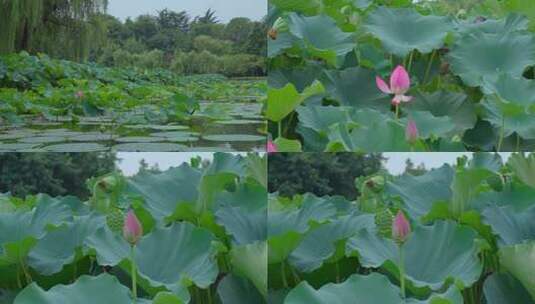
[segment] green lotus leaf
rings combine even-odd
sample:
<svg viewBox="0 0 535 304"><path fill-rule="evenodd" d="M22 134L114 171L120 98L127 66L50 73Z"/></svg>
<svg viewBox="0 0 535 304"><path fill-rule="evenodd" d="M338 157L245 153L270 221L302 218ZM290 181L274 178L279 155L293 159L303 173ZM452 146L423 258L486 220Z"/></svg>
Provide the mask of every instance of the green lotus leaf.
<svg viewBox="0 0 535 304"><path fill-rule="evenodd" d="M274 57L280 54L285 50L290 48L296 43L300 40L299 39L289 33L284 32L279 34L278 35L276 40L269 39L268 42L268 47L267 56L270 58Z"/></svg>
<svg viewBox="0 0 535 304"><path fill-rule="evenodd" d="M249 154L245 159L247 176L250 176L266 189L267 189L268 185L267 166L268 164L267 159L267 155L265 154L262 156L258 154ZM266 199L261 201L266 202ZM265 206L268 204L262 204Z"/></svg>
<svg viewBox="0 0 535 304"><path fill-rule="evenodd" d="M201 172L193 168L186 164L176 167L161 173L146 173L134 176L127 181L127 194L136 197L141 197L145 202L147 210L157 219L161 219L173 213L177 205L188 202L192 203L197 201L198 197L197 185L199 184L201 177Z"/></svg>
<svg viewBox="0 0 535 304"><path fill-rule="evenodd" d="M292 12L288 18L288 24L290 32L304 43L307 50L312 56L320 58L324 60L332 66L337 66L343 57L355 48L356 44L353 39L353 34L344 32L338 27L335 21L330 17L325 15L321 15L309 17L301 16ZM316 33L322 33L320 36Z"/></svg>
<svg viewBox="0 0 535 304"><path fill-rule="evenodd" d="M535 223L533 219L535 215L535 206L532 207L522 212L517 212L510 206L501 207L493 206L485 209L482 214L484 222L492 227L493 232L499 236L499 242L501 246L507 246L522 243L522 242L535 239Z"/></svg>
<svg viewBox="0 0 535 304"><path fill-rule="evenodd" d="M71 210L60 201L56 201L50 204L38 204L34 209L27 211L18 210L13 213L0 213L0 231L3 231L0 235L0 265L7 264L17 264L20 260L25 258L28 253L38 240L42 238L46 235L48 226L57 226L71 221Z"/></svg>
<svg viewBox="0 0 535 304"><path fill-rule="evenodd" d="M106 147L100 144L94 143L73 143L69 144L57 144L44 147L45 152L62 152L66 153L68 152L72 153L83 152L95 152L106 151L107 149Z"/></svg>
<svg viewBox="0 0 535 304"><path fill-rule="evenodd" d="M400 57L404 57L412 51L416 49L421 53L428 53L442 46L449 31L452 30L452 26L448 18L439 16L423 16L413 9L408 9L404 8L400 9L390 8L380 6L368 16L364 27L372 34L380 39L385 49L389 52Z"/></svg>
<svg viewBox="0 0 535 304"><path fill-rule="evenodd" d="M406 277L417 287L427 287L433 290L438 290L453 280L465 286L469 286L478 280L483 268L478 256L478 250L475 240L478 234L470 228L458 225L451 221L437 221L433 226L417 226L411 234L403 247L405 254L405 265ZM393 274L399 273L399 252L398 247L393 240L380 238L376 235L365 230L362 230L353 237L349 239L345 251L351 253L357 251L360 263L365 267L378 267L383 266Z"/></svg>
<svg viewBox="0 0 535 304"><path fill-rule="evenodd" d="M535 189L535 154L531 154L528 156L521 154L512 154L508 161L508 164L511 168L515 174L522 182L531 187Z"/></svg>
<svg viewBox="0 0 535 304"><path fill-rule="evenodd" d="M212 244L214 238L212 234L204 229L196 227L188 223L176 223L171 226L166 228L156 228L149 234L143 237L135 249L135 259L138 269L140 275L151 283L153 287L165 286L170 289L180 286L190 281L202 288L206 288L216 280L218 268L214 260L215 253L215 249Z"/></svg>
<svg viewBox="0 0 535 304"><path fill-rule="evenodd" d="M530 28L531 30L535 30L535 3L529 1L517 0L510 0L504 3L505 8L509 11L517 12L528 17L529 18Z"/></svg>
<svg viewBox="0 0 535 304"><path fill-rule="evenodd" d="M224 227L228 234L232 235L233 242L238 245L249 244L258 241L266 240L267 216L267 208L261 209L254 212L248 212L242 208L234 207L229 204L225 204L218 209L215 215L217 223Z"/></svg>
<svg viewBox="0 0 535 304"><path fill-rule="evenodd" d="M267 298L268 281L267 283L268 271L268 247L266 241L262 242L258 242L251 244L233 247L230 253L230 260L233 266L233 271L239 275L249 279L263 296Z"/></svg>
<svg viewBox="0 0 535 304"><path fill-rule="evenodd" d="M483 288L484 296L485 294L486 303L491 304L511 304L522 303L531 304L535 303L531 298L529 294L517 279L506 273L494 273L486 278Z"/></svg>
<svg viewBox="0 0 535 304"><path fill-rule="evenodd" d="M37 270L40 274L47 275L51 275L60 272L64 266L75 261L76 250L82 247L86 238L91 235L100 227L104 225L105 221L104 217L99 217L92 215L75 217L72 223L69 223L55 230L49 232L41 239L37 243L35 247L33 247L28 256L28 263L33 269Z"/></svg>
<svg viewBox="0 0 535 304"><path fill-rule="evenodd" d="M482 33L471 35L465 35L457 41L448 56L452 72L460 77L468 86L479 86L483 84L483 77L495 77L500 74L505 73L509 74L514 77L521 77L524 69L531 65L535 64L535 40L533 36L518 32L514 32L504 36L500 34L488 34Z"/></svg>
<svg viewBox="0 0 535 304"><path fill-rule="evenodd" d="M270 70L268 77L268 81L269 87L278 89L282 88L288 84L288 83L292 83L299 92L301 92L306 88L312 84L320 75L323 70L321 66L311 64L301 68L297 67L290 69L282 69Z"/></svg>
<svg viewBox="0 0 535 304"><path fill-rule="evenodd" d="M423 111L410 111L408 114L408 118L401 119L402 125L407 125L409 117L415 122L419 132L419 136L424 139L433 138L444 138L451 137L454 133L455 129L455 125L451 118L447 116L435 117L431 112Z"/></svg>
<svg viewBox="0 0 535 304"><path fill-rule="evenodd" d="M119 282L115 277L107 274L102 274L96 277L93 277L85 275L80 277L76 282L70 285L58 285L46 291L41 288L35 283L33 283L20 292L15 299L14 304L33 304L37 303L44 304L72 303L83 304L106 303L123 304L131 304L132 300L130 290Z"/></svg>
<svg viewBox="0 0 535 304"><path fill-rule="evenodd" d="M261 185L254 183L247 182L238 184L235 190L231 192L227 191L219 192L216 196L215 201L220 203L224 202L229 204L236 208L239 208L248 212L253 213L259 210L265 209L267 204L266 188Z"/></svg>
<svg viewBox="0 0 535 304"><path fill-rule="evenodd" d="M277 148L277 152L302 152L301 142L298 140L292 140L280 137L273 141Z"/></svg>
<svg viewBox="0 0 535 304"><path fill-rule="evenodd" d="M453 215L459 217L465 210L472 209L469 203L472 199L480 190L478 186L484 181L491 177L495 176L495 173L484 168L474 168L470 169L461 169L456 171L451 185L452 195L450 209Z"/></svg>
<svg viewBox="0 0 535 304"><path fill-rule="evenodd" d="M361 229L367 229L373 232L375 227L374 215L348 215L311 229L304 236L299 245L292 252L288 259L289 263L301 272L311 272L321 267L323 263L335 253L336 247L336 243L351 236Z"/></svg>
<svg viewBox="0 0 535 304"><path fill-rule="evenodd" d="M350 115L355 112L352 108L348 107L319 106L310 106L299 106L296 110L299 115L299 123L302 127L309 128L315 131L320 132L326 132L331 125L342 122L350 122Z"/></svg>
<svg viewBox="0 0 535 304"><path fill-rule="evenodd" d="M383 93L377 88L375 80L376 74L374 71L358 67L354 67L343 70L326 70L321 77L321 81L329 95L343 106L352 106L359 109L364 108L373 108L384 112L390 110L391 99Z"/></svg>
<svg viewBox="0 0 535 304"><path fill-rule="evenodd" d="M500 264L513 275L517 279L521 282L524 287L529 293L532 299L535 299L535 278L533 274L535 271L535 242L531 241L530 242L506 247L502 247L499 251Z"/></svg>
<svg viewBox="0 0 535 304"><path fill-rule="evenodd" d="M529 21L525 16L519 14L513 13L507 16L506 18L498 20L492 19L488 19L482 22L475 22L472 20L462 22L458 25L457 34L462 35L478 33L482 33L497 34L506 35L513 32L520 31L524 31L528 29L528 25Z"/></svg>
<svg viewBox="0 0 535 304"><path fill-rule="evenodd" d="M213 134L211 135L206 135L202 136L202 139L209 141L224 142L247 142L260 141L264 141L266 140L266 136L255 135L241 134Z"/></svg>
<svg viewBox="0 0 535 304"><path fill-rule="evenodd" d="M222 304L244 304L257 303L259 304L266 303L264 299L258 290L248 280L232 274L230 274L225 276L218 286L217 291Z"/></svg>
<svg viewBox="0 0 535 304"><path fill-rule="evenodd" d="M410 151L410 146L405 137L405 127L398 122L390 118L390 116L371 109L364 109L356 112L352 117L353 121L345 124L338 124L331 126L328 135L330 141L326 149L328 151L360 151L371 152Z"/></svg>
<svg viewBox="0 0 535 304"><path fill-rule="evenodd" d="M452 287L447 290L442 294L432 294L427 300L406 299L402 299L400 289L389 281L387 277L378 273L372 273L366 276L357 274L351 276L343 282L338 284L331 283L323 286L317 291L305 281L301 283L289 292L284 301L284 304L343 304L347 303L370 304L380 303L389 304L396 304L405 302L411 304L459 304L463 303L462 296L459 291Z"/></svg>
<svg viewBox="0 0 535 304"><path fill-rule="evenodd" d="M112 151L136 152L178 152L183 151L187 148L184 146L179 144L167 143L156 143L140 142L138 143L128 143L118 144L112 147Z"/></svg>
<svg viewBox="0 0 535 304"><path fill-rule="evenodd" d="M85 241L86 247L96 250L96 259L99 265L108 266L116 266L130 255L130 246L126 241L123 236L113 232L105 224L105 226L98 228L96 232L88 237Z"/></svg>
<svg viewBox="0 0 535 304"><path fill-rule="evenodd" d="M449 186L453 182L454 170L448 165L444 165L437 169L433 169L426 173L420 176L414 176L406 174L396 178L392 181L388 182L385 190L388 194L401 197L405 204L406 210L413 219L418 219L429 212L434 202L441 201L449 201L452 195L452 192ZM421 190L426 188L426 192Z"/></svg>
<svg viewBox="0 0 535 304"><path fill-rule="evenodd" d="M503 163L501 156L497 153L474 153L471 160L469 162L469 168L483 168L492 171L497 172L501 170Z"/></svg>
<svg viewBox="0 0 535 304"><path fill-rule="evenodd" d="M288 84L281 89L268 89L268 95L266 117L270 120L276 122L280 121L293 111L299 105L311 96L322 93L324 89L321 83L316 81L310 86L304 89L303 93L298 93L293 84Z"/></svg>
<svg viewBox="0 0 535 304"><path fill-rule="evenodd" d="M465 130L473 127L476 123L477 117L474 105L468 100L468 96L464 94L441 90L430 93L424 93L419 91L415 92L414 100L409 105L410 110L429 111L434 117L441 117L445 116L450 117L459 130Z"/></svg>

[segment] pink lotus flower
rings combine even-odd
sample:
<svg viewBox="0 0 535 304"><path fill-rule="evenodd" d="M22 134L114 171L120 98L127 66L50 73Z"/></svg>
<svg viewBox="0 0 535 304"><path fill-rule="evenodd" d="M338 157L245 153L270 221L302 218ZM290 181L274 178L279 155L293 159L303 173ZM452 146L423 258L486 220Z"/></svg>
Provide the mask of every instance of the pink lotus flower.
<svg viewBox="0 0 535 304"><path fill-rule="evenodd" d="M383 92L387 94L393 94L392 104L396 106L403 102L407 102L411 101L413 97L404 95L409 90L410 86L410 78L407 72L403 66L399 65L394 70L390 77L390 88L383 79L376 75L376 84L379 89Z"/></svg>
<svg viewBox="0 0 535 304"><path fill-rule="evenodd" d="M410 119L409 119L407 124L405 132L406 140L410 143L412 144L416 142L419 136L419 132L416 124L414 120Z"/></svg>
<svg viewBox="0 0 535 304"><path fill-rule="evenodd" d="M270 153L274 153L278 152L278 149L274 142L270 140L268 140L267 145L267 152Z"/></svg>
<svg viewBox="0 0 535 304"><path fill-rule="evenodd" d="M80 99L81 99L85 96L84 95L83 91L79 91L75 93L75 96Z"/></svg>
<svg viewBox="0 0 535 304"><path fill-rule="evenodd" d="M402 244L406 239L411 230L410 228L410 224L401 210L399 210L392 224L392 237L397 241Z"/></svg>
<svg viewBox="0 0 535 304"><path fill-rule="evenodd" d="M123 235L127 242L128 242L132 245L135 245L143 235L143 230L141 224L135 214L131 209L127 214L123 228Z"/></svg>

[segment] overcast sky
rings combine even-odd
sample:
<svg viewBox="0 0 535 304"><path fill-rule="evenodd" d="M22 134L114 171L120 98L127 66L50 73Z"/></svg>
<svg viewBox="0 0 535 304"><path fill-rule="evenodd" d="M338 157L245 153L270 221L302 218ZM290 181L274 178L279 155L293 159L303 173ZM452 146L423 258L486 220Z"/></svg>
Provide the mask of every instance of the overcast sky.
<svg viewBox="0 0 535 304"><path fill-rule="evenodd" d="M235 17L247 17L253 20L259 20L267 14L267 0L109 0L108 13L121 19L124 20L128 17L136 17L140 15L149 13L154 14L158 11L167 8L177 11L185 10L192 16L201 15L210 8L216 11L216 14L221 21L226 22Z"/></svg>
<svg viewBox="0 0 535 304"><path fill-rule="evenodd" d="M394 153L383 153L383 156L388 159L385 163L386 168L391 174L398 175L404 172L406 159L410 158L416 166L423 163L427 169L436 168L441 167L444 163L455 164L458 157L464 155L471 157L472 153L471 152L461 153L453 152L443 153L439 152L427 153L401 153L398 152ZM504 161L505 162L512 153L499 153Z"/></svg>

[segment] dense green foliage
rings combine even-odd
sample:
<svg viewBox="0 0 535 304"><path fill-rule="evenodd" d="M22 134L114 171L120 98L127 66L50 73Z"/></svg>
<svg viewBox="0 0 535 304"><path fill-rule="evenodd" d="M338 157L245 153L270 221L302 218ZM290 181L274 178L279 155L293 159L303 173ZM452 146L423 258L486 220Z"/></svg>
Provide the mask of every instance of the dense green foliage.
<svg viewBox="0 0 535 304"><path fill-rule="evenodd" d="M295 304L316 303L385 303L502 304L535 303L535 283L533 276L535 261L535 206L533 198L535 194L535 155L513 154L506 163L495 153L475 153L472 158L460 157L454 166L447 164L417 176L409 175L393 176L383 173L359 178L356 185L361 193L357 200L348 200L338 196L316 196L310 193L289 198L271 194L268 209L269 292L273 303ZM411 228L405 241L401 243L393 237L393 216L400 211L407 216Z"/></svg>
<svg viewBox="0 0 535 304"><path fill-rule="evenodd" d="M35 195L39 193L46 193L52 196L58 196L73 195L83 199L87 199L90 193L84 180L94 177L103 175L108 172L115 170L115 163L116 159L115 154L109 153L0 153L0 193L10 193L13 197L24 198L30 195Z"/></svg>
<svg viewBox="0 0 535 304"><path fill-rule="evenodd" d="M29 196L24 200L5 195L0 197L0 226L3 232L0 236L0 304L110 303L119 304L130 304L134 301L130 290L132 262L136 263L138 303L220 303L225 304L266 303L267 291L266 198L266 158L258 155L238 156L227 154L215 154L212 162L206 166L186 164L158 173L144 172L128 179L115 172L86 181L92 195L87 201L74 196L54 197L44 194ZM132 250L122 235L122 221L127 210L133 210L142 223L143 236Z"/></svg>
<svg viewBox="0 0 535 304"><path fill-rule="evenodd" d="M55 57L76 60L87 60L90 52L104 45L106 37L106 26L102 14L105 12L108 0L1 0L0 4L0 55L24 50L32 53L39 52L45 52Z"/></svg>
<svg viewBox="0 0 535 304"><path fill-rule="evenodd" d="M297 194L313 193L318 196L331 195L340 195L352 200L356 198L359 194L358 190L354 187L354 182L357 177L370 175L376 173L381 167L382 158L380 154L362 155L350 153L275 153L269 155L268 170L270 192L277 191L280 196L291 197Z"/></svg>
<svg viewBox="0 0 535 304"><path fill-rule="evenodd" d="M269 130L276 143L281 142L281 152L290 147L300 147L307 151L362 151L367 152L428 151L532 151L535 140L533 110L535 106L535 83L533 69L535 65L535 6L529 1L500 1L496 0L468 1L395 1L381 0L349 1L312 1L308 2L271 0L269 12L270 36L268 44L269 89L266 116L271 122ZM393 102L393 95L379 89L376 83L377 75L387 81L397 66L403 66L410 78L405 94L412 97L412 101L396 106ZM405 134L410 122L415 124L417 132L414 141Z"/></svg>
<svg viewBox="0 0 535 304"><path fill-rule="evenodd" d="M265 35L267 29L263 22L250 20L244 17L234 18L226 24L219 22L214 12L209 10L205 15L192 18L185 11L176 12L165 9L161 11L156 15L144 15L122 22L112 16L107 16L108 38L108 45L94 54L94 59L98 62L110 66L135 66L143 68L166 68L180 74L197 74L218 73L230 76L260 76L266 73L264 62L267 46Z"/></svg>

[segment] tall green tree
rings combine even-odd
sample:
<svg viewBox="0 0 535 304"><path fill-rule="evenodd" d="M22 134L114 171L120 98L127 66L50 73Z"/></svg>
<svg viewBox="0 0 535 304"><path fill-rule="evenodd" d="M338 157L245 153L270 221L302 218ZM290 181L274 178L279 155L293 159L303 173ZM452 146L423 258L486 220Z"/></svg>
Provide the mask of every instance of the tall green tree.
<svg viewBox="0 0 535 304"><path fill-rule="evenodd" d="M28 195L42 193L46 193L52 196L69 195L74 195L84 199L88 198L90 193L85 181L89 178L106 174L116 169L115 164L117 156L113 153L0 153L0 193L4 193L11 192L12 195L22 198Z"/></svg>
<svg viewBox="0 0 535 304"><path fill-rule="evenodd" d="M76 60L84 60L88 58L90 51L105 42L106 34L105 23L102 16L106 9L108 0L0 0L0 54L20 51L24 50L32 53L39 52L45 52L53 56Z"/></svg>
<svg viewBox="0 0 535 304"><path fill-rule="evenodd" d="M333 153L277 153L269 155L268 166L268 184L270 192L279 192L279 195L289 197L296 194L313 193L318 196L329 195L342 195L349 199L354 200L359 194L354 184L355 177L366 176L375 173L382 168L382 162L383 158L381 154Z"/></svg>

